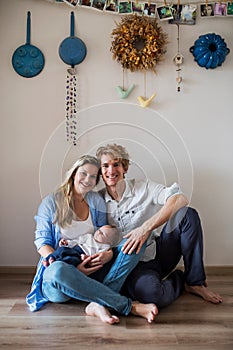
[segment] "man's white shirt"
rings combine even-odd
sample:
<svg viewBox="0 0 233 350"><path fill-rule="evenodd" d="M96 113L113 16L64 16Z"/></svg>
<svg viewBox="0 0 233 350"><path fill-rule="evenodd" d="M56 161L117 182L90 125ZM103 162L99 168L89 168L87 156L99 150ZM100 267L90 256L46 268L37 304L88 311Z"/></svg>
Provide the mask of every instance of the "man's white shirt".
<svg viewBox="0 0 233 350"><path fill-rule="evenodd" d="M167 187L149 180L148 181L131 179L125 179L126 187L121 200L118 202L111 197L105 188L100 191L102 194L106 202L108 215L108 221L110 225L115 225L121 233L122 237L134 229L142 225L147 220L151 218L155 213L159 211L166 202L168 198L182 193L178 184L174 182L171 186ZM156 252L156 244L155 237L159 236L162 230L163 226L161 226L153 231L147 241L147 247L141 261L148 261L155 258Z"/></svg>

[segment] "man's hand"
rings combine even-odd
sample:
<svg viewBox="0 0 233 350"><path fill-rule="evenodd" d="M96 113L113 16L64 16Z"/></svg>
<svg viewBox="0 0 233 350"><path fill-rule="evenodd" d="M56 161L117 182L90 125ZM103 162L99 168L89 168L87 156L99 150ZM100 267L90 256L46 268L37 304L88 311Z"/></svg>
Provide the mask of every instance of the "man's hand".
<svg viewBox="0 0 233 350"><path fill-rule="evenodd" d="M149 219L143 223L143 225L128 233L128 234L123 237L128 239L122 247L122 251L126 254L126 253L131 254L135 249L137 254L139 253L142 246L149 236L152 231L167 222L172 216L176 212L181 208L187 206L188 202L187 198L182 194L178 194L168 198L164 206L156 213Z"/></svg>
<svg viewBox="0 0 233 350"><path fill-rule="evenodd" d="M126 242L124 244L122 248L123 253L126 254L132 254L136 249L136 253L137 255L140 251L143 245L149 236L150 234L150 232L146 232L143 228L142 226L139 227L133 230L124 236L123 238L128 238Z"/></svg>

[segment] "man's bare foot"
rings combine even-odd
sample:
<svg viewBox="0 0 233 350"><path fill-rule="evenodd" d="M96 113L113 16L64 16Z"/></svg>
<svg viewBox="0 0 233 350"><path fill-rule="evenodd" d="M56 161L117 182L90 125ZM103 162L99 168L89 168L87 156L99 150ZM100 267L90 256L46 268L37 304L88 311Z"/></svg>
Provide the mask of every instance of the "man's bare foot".
<svg viewBox="0 0 233 350"><path fill-rule="evenodd" d="M207 287L207 283L204 284L206 285L199 285L193 286L185 285L185 290L190 293L200 296L205 300L212 303L217 304L222 302L222 297L217 293L210 291Z"/></svg>
<svg viewBox="0 0 233 350"><path fill-rule="evenodd" d="M85 310L86 314L90 316L94 316L100 318L101 321L106 323L111 324L119 323L119 319L117 316L113 315L110 314L110 313L105 307L98 304L94 302L90 302L92 303L88 304Z"/></svg>
<svg viewBox="0 0 233 350"><path fill-rule="evenodd" d="M140 316L147 319L148 322L151 323L154 321L155 317L158 313L158 309L156 305L154 304L144 304L137 302L133 302L132 305L131 313L137 316Z"/></svg>

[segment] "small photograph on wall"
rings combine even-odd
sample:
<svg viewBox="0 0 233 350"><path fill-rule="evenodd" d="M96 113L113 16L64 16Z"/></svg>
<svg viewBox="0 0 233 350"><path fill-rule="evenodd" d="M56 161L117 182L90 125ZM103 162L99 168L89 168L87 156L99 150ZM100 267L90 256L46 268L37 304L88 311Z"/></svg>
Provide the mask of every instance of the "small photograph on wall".
<svg viewBox="0 0 233 350"><path fill-rule="evenodd" d="M214 6L214 15L217 16L226 16L227 12L227 4L225 3L217 2L219 3L215 3Z"/></svg>
<svg viewBox="0 0 233 350"><path fill-rule="evenodd" d="M92 1L90 0L80 0L79 3L79 5L84 6L86 6L90 7L92 5Z"/></svg>
<svg viewBox="0 0 233 350"><path fill-rule="evenodd" d="M132 4L132 9L133 13L136 13L142 15L144 12L144 3L136 2L133 1Z"/></svg>
<svg viewBox="0 0 233 350"><path fill-rule="evenodd" d="M144 3L144 15L154 17L156 17L157 12L156 9L156 4L154 3L146 3L148 2Z"/></svg>
<svg viewBox="0 0 233 350"><path fill-rule="evenodd" d="M92 3L92 7L98 10L103 11L105 6L105 0L93 0Z"/></svg>
<svg viewBox="0 0 233 350"><path fill-rule="evenodd" d="M227 16L233 16L233 2L228 2L227 5Z"/></svg>
<svg viewBox="0 0 233 350"><path fill-rule="evenodd" d="M106 0L104 9L105 11L118 12L118 0Z"/></svg>
<svg viewBox="0 0 233 350"><path fill-rule="evenodd" d="M183 6L184 5L172 5L172 10L173 18L169 20L169 23L172 24L181 24L181 13Z"/></svg>
<svg viewBox="0 0 233 350"><path fill-rule="evenodd" d="M197 5L173 5L172 7L173 15L173 19L168 21L172 24L193 25L196 24Z"/></svg>
<svg viewBox="0 0 233 350"><path fill-rule="evenodd" d="M188 5L183 5L181 13L181 18L182 24L190 24L192 25L196 23L197 10L197 6L195 5L190 4Z"/></svg>
<svg viewBox="0 0 233 350"><path fill-rule="evenodd" d="M168 20L169 20L173 19L173 15L172 8L169 6L160 6L158 7L157 8L157 12L158 16L161 21Z"/></svg>
<svg viewBox="0 0 233 350"><path fill-rule="evenodd" d="M119 7L118 12L122 14L128 14L132 13L132 4L130 0L130 2L128 1L122 1L120 2L119 3Z"/></svg>
<svg viewBox="0 0 233 350"><path fill-rule="evenodd" d="M213 2L212 4L204 3L206 4L200 4L200 16L205 18L208 17L214 17L214 6Z"/></svg>
<svg viewBox="0 0 233 350"><path fill-rule="evenodd" d="M69 5L74 8L75 7L78 5L79 0L62 0Z"/></svg>

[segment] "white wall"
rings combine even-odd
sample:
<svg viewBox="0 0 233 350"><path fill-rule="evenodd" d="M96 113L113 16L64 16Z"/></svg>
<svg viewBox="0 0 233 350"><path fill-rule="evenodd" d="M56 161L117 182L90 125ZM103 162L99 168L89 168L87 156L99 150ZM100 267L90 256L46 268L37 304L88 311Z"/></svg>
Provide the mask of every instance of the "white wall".
<svg viewBox="0 0 233 350"><path fill-rule="evenodd" d="M157 68L157 74L147 73L147 98L155 91L157 96L147 110L140 107L136 98L144 93L144 77L142 73L127 73L127 87L134 83L136 87L127 100L121 100L114 87L122 84L122 71L120 65L113 60L110 52L111 32L115 26L115 21L120 21L120 16L100 13L94 10L79 7L75 12L76 35L86 43L88 52L86 59L78 66L79 86L79 142L77 147L69 146L65 139L64 119L66 66L58 57L58 45L69 33L70 6L64 4L56 4L43 0L0 0L0 67L1 125L0 129L1 157L0 266L35 265L37 261L37 254L33 245L34 223L33 217L43 196L54 189L60 182L63 171L82 153L94 153L99 144L114 140L127 146L134 161L129 175L146 176L168 184L178 180L194 207L198 208L203 223L205 246L205 261L207 265L233 265L232 204L233 193L232 189L233 169L232 159L233 139L232 135L233 57L233 19L227 18L197 19L196 26L180 26L181 39L180 48L184 58L182 69L183 81L180 94L176 90L176 68L172 60L177 51L177 26L162 22L162 27L168 34L169 41L164 61ZM27 79L16 74L11 65L11 58L15 49L26 42L26 13L31 10L32 19L31 42L44 52L46 63L44 69L37 77ZM223 65L214 70L202 69L195 63L189 50L198 36L210 32L219 33L226 41L231 51Z"/></svg>

